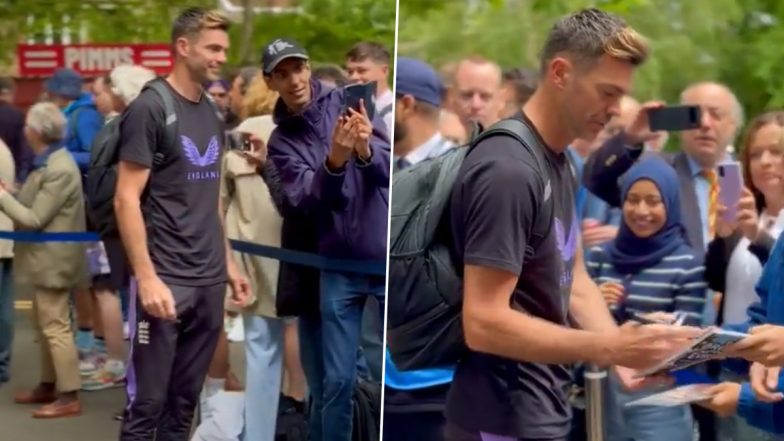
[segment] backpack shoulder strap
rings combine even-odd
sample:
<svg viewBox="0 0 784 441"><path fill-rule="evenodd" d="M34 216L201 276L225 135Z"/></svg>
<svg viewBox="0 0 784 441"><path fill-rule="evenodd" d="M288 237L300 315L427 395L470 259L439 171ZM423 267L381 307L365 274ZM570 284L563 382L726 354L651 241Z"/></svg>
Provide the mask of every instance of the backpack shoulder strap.
<svg viewBox="0 0 784 441"><path fill-rule="evenodd" d="M393 103L390 103L379 111L379 117L383 118L388 114L392 112L393 108Z"/></svg>
<svg viewBox="0 0 784 441"><path fill-rule="evenodd" d="M177 125L177 116L174 98L167 86L163 83L164 79L157 79L149 82L147 86L158 94L161 98L164 105L165 119L164 144L166 149L172 148L176 143L178 134ZM156 152L154 163L159 163L163 161L166 151L159 146Z"/></svg>
<svg viewBox="0 0 784 441"><path fill-rule="evenodd" d="M477 136L472 143L470 148L472 149L482 141L493 136L509 136L517 140L531 155L535 162L534 166L537 173L543 180L544 188L544 198L537 211L536 221L532 230L533 236L530 246L534 251L549 234L553 221L554 211L552 189L547 168L547 161L544 157L544 152L535 146L540 143L535 137L533 129L523 120L516 118L508 118L498 122Z"/></svg>

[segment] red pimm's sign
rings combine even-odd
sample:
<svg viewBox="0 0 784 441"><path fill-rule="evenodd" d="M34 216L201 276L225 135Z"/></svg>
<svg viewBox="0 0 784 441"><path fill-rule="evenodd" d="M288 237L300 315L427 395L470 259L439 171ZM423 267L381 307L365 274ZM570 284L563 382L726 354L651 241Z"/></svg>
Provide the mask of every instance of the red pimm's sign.
<svg viewBox="0 0 784 441"><path fill-rule="evenodd" d="M19 77L51 76L57 68L65 67L72 68L84 76L98 76L110 72L114 67L124 64L136 64L152 70L161 75L168 73L172 66L172 55L170 46L166 44L84 44L62 45L29 45L23 44L17 46Z"/></svg>

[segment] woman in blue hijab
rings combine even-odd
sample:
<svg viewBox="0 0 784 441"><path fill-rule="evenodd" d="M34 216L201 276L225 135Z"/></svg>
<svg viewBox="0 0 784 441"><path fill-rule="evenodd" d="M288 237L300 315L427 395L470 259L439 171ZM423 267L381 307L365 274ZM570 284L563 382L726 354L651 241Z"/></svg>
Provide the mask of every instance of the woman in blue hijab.
<svg viewBox="0 0 784 441"><path fill-rule="evenodd" d="M685 324L697 324L701 322L706 295L703 260L689 247L681 219L678 179L674 170L660 158L652 157L640 162L627 173L622 184L622 220L617 239L601 247L593 247L588 254L587 265L589 273L599 287L611 311L620 324L636 315L660 312L680 313L686 317ZM667 407L624 407L627 403L660 390L628 393L611 376L606 404L608 441L659 441L692 441L693 421L689 406Z"/></svg>

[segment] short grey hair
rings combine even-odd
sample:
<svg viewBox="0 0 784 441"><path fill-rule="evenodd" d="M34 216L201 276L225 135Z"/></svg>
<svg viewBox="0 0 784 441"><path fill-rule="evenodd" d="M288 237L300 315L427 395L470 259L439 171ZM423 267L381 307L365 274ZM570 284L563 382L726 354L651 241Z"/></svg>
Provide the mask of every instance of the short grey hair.
<svg viewBox="0 0 784 441"><path fill-rule="evenodd" d="M138 97L144 85L155 78L156 74L152 71L141 66L133 65L121 65L114 68L109 75L109 79L111 86L111 92L123 101L126 106Z"/></svg>
<svg viewBox="0 0 784 441"><path fill-rule="evenodd" d="M719 87L725 90L731 98L732 102L732 115L737 125L736 130L736 137L739 133L744 125L744 120L745 116L743 107L738 98L731 88L724 84L718 82L708 81L701 82L693 83L683 90L680 96L680 102L682 103L687 93L696 88L703 86L711 85Z"/></svg>
<svg viewBox="0 0 784 441"><path fill-rule="evenodd" d="M26 124L29 129L39 134L44 142L48 144L59 142L65 138L67 121L61 110L53 103L48 102L42 102L34 105L27 111Z"/></svg>

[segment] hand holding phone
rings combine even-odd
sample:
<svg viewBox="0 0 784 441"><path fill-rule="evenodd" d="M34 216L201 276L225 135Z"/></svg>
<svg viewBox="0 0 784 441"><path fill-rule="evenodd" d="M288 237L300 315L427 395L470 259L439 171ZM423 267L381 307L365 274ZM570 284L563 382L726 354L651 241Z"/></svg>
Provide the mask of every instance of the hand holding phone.
<svg viewBox="0 0 784 441"><path fill-rule="evenodd" d="M246 132L236 131L228 132L227 146L230 150L251 151L252 149L251 138L251 134Z"/></svg>
<svg viewBox="0 0 784 441"><path fill-rule="evenodd" d="M688 106L680 105L678 106L670 106L648 109L648 117L649 127L652 132L661 131L679 131L696 129L701 126L701 108L698 106Z"/></svg>
<svg viewBox="0 0 784 441"><path fill-rule="evenodd" d="M718 200L725 208L722 215L722 220L726 223L734 223L738 218L739 203L743 194L744 186L741 163L733 161L719 164L717 168L717 174L719 189Z"/></svg>
<svg viewBox="0 0 784 441"><path fill-rule="evenodd" d="M369 120L372 121L375 115L374 98L376 91L376 82L363 83L365 84L358 83L345 86L344 91L344 110L343 114L346 116L352 116L348 109L352 109L358 112L362 111L360 106L364 104L365 111Z"/></svg>

